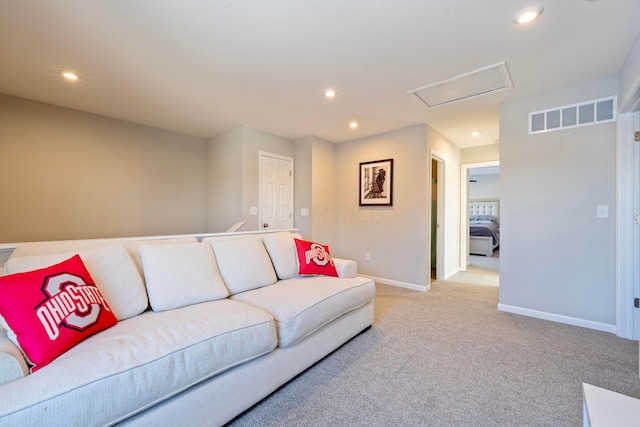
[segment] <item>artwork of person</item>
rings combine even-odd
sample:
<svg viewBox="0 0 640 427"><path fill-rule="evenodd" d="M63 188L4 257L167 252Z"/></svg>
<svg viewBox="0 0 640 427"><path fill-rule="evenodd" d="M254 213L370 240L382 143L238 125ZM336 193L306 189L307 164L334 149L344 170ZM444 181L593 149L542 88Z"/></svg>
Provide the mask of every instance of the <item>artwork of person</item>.
<svg viewBox="0 0 640 427"><path fill-rule="evenodd" d="M376 181L377 189L377 193L382 193L383 191L383 186L385 181L385 177L386 173L384 169L380 169L378 175L377 173Z"/></svg>

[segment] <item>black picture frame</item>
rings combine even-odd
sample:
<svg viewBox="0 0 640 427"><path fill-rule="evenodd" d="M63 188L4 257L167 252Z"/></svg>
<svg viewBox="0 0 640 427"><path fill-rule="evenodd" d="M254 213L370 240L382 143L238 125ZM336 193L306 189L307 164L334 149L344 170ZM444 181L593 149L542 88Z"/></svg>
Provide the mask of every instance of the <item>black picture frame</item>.
<svg viewBox="0 0 640 427"><path fill-rule="evenodd" d="M393 159L387 159L359 163L359 206L393 206Z"/></svg>

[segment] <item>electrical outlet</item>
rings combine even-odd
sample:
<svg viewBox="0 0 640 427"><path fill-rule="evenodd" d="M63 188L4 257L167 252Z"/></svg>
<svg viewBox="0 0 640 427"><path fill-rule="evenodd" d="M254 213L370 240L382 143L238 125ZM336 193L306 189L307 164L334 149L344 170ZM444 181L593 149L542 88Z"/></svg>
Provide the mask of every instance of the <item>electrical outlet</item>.
<svg viewBox="0 0 640 427"><path fill-rule="evenodd" d="M370 253L365 253L365 261L369 262L370 260Z"/></svg>

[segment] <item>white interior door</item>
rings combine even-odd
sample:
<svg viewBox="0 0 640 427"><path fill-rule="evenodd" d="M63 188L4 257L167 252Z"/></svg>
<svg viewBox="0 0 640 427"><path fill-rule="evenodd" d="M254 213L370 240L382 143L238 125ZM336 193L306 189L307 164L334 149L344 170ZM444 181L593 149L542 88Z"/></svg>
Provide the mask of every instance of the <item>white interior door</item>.
<svg viewBox="0 0 640 427"><path fill-rule="evenodd" d="M293 158L260 151L259 156L259 230L274 229L293 229Z"/></svg>

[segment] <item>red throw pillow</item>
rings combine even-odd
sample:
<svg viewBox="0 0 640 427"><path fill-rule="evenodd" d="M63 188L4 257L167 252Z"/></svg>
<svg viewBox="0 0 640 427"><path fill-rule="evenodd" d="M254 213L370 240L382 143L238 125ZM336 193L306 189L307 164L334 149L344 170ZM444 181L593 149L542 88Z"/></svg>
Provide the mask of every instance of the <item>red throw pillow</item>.
<svg viewBox="0 0 640 427"><path fill-rule="evenodd" d="M48 364L60 355L88 337L117 323L117 319L96 286L79 255L75 256L58 264L42 269L0 277L0 314L14 334L18 344L32 365L31 371L34 372Z"/></svg>
<svg viewBox="0 0 640 427"><path fill-rule="evenodd" d="M299 269L298 273L302 275L325 275L338 277L338 275L328 247L323 245L294 238L298 259Z"/></svg>

